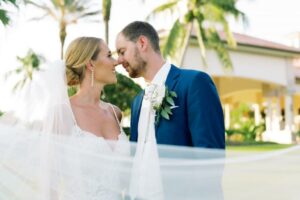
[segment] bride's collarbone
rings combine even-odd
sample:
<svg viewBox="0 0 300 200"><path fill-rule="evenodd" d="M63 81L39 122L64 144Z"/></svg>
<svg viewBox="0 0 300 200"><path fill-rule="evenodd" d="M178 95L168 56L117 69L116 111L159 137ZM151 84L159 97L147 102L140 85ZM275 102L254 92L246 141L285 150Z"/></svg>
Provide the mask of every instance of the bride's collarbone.
<svg viewBox="0 0 300 200"><path fill-rule="evenodd" d="M77 123L80 127L82 129L95 134L95 135L110 139L116 139L120 131L117 123L114 116L110 112L108 109L94 108L87 108L85 109L81 109L80 108L81 112L77 112Z"/></svg>

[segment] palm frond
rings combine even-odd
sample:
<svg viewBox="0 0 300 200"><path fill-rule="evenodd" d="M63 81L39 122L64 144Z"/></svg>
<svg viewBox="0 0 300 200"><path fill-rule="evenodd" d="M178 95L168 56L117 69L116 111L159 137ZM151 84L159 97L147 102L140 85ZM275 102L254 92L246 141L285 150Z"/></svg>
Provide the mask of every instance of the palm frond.
<svg viewBox="0 0 300 200"><path fill-rule="evenodd" d="M30 0L25 0L24 2L26 3L24 4L28 4L41 9L44 10L48 10L48 8L45 4L41 4L43 5L37 3Z"/></svg>
<svg viewBox="0 0 300 200"><path fill-rule="evenodd" d="M199 45L201 58L202 58L202 61L205 67L207 67L206 53L206 49L203 36L204 32L204 30L203 30L201 25L202 23L202 19L199 17L195 19L196 23L195 21L197 40Z"/></svg>
<svg viewBox="0 0 300 200"><path fill-rule="evenodd" d="M158 14L168 10L169 11L173 12L175 8L179 2L180 1L182 0L172 0L174 1L170 1L155 8L154 8L146 18L148 20L150 17Z"/></svg>
<svg viewBox="0 0 300 200"><path fill-rule="evenodd" d="M217 25L221 25L226 36L226 39L229 46L235 48L236 46L236 42L233 36L228 23L226 19L224 11L219 7L213 4L206 4L205 7L203 14L205 15L206 19L210 21L211 26L213 26L215 30Z"/></svg>
<svg viewBox="0 0 300 200"><path fill-rule="evenodd" d="M0 21L4 26L8 25L10 23L10 19L8 15L8 11L5 9L3 9L0 7ZM3 2L5 3L9 3L15 7L18 8L18 5L16 4L16 0L2 0L2 2L0 0L0 5L1 7L1 3Z"/></svg>
<svg viewBox="0 0 300 200"><path fill-rule="evenodd" d="M17 6L16 1L17 0L1 0L6 3L10 3ZM1 5L1 1L0 3Z"/></svg>
<svg viewBox="0 0 300 200"><path fill-rule="evenodd" d="M50 15L47 13L45 13L45 14L39 17L35 17L28 19L31 21L38 21L43 19L48 16Z"/></svg>
<svg viewBox="0 0 300 200"><path fill-rule="evenodd" d="M224 71L231 72L233 69L233 65L228 52L218 33L215 29L211 28L210 29L206 31L207 43L209 47L213 48L216 52L223 65L223 68L226 70Z"/></svg>
<svg viewBox="0 0 300 200"><path fill-rule="evenodd" d="M13 88L13 92L14 92L19 89L23 88L28 79L25 77L24 78L16 83Z"/></svg>
<svg viewBox="0 0 300 200"><path fill-rule="evenodd" d="M209 3L214 5L215 6L219 7L220 9L227 13L229 13L236 17L237 17L243 14L243 12L242 12L236 8L235 3L236 5L236 0L210 0L210 2Z"/></svg>
<svg viewBox="0 0 300 200"><path fill-rule="evenodd" d="M188 34L187 30L185 25L180 23L179 19L177 19L169 33L167 40L164 46L163 47L163 56L167 58L171 58L174 63L179 64L181 63L183 53L184 53L185 48L186 38Z"/></svg>
<svg viewBox="0 0 300 200"><path fill-rule="evenodd" d="M0 20L3 24L4 25L8 25L10 20L7 14L7 11L2 9L0 9Z"/></svg>
<svg viewBox="0 0 300 200"><path fill-rule="evenodd" d="M97 15L101 13L101 10L95 10L97 11L93 11L81 14L82 15L78 15L78 19L88 17Z"/></svg>

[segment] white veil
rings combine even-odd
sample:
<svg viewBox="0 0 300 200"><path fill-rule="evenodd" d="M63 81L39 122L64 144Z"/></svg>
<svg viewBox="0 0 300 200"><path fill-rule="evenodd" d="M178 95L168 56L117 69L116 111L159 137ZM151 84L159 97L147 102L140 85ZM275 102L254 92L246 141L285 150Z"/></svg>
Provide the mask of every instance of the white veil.
<svg viewBox="0 0 300 200"><path fill-rule="evenodd" d="M292 200L300 198L300 146L296 146L283 150L266 153L245 154L219 150L158 145L154 149L158 156L157 160L150 158L146 159L142 173L136 173L136 144L132 143L108 141L104 142L99 138L73 136L75 121L70 105L67 93L67 86L65 80L64 63L60 61L53 64L48 65L34 76L32 82L25 86L24 90L17 95L18 102L13 113L9 112L4 116L0 118L0 167L0 199L19 200L50 200L63 199L71 200L118 199L157 199L157 188L162 190L164 199L168 200L197 199L209 200L272 199L285 199ZM130 150L130 154L121 154L114 151L103 151L103 149L118 145ZM150 169L154 166L159 168L160 172L159 183L157 178L150 178L156 174ZM139 180L143 180L143 190L139 191ZM154 184L162 185L156 188Z"/></svg>

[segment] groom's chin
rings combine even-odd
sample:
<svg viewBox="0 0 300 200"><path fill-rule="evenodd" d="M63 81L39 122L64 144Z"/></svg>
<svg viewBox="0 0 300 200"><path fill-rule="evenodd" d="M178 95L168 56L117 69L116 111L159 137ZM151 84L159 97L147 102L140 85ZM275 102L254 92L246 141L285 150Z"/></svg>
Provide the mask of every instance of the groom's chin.
<svg viewBox="0 0 300 200"><path fill-rule="evenodd" d="M140 75L134 72L130 71L128 71L128 73L131 79L132 78L137 78L142 77Z"/></svg>

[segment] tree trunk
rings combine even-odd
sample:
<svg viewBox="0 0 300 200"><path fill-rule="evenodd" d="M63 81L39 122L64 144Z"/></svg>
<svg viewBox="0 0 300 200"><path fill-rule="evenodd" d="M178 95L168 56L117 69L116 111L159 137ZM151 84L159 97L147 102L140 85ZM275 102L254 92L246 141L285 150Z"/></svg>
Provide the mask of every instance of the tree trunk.
<svg viewBox="0 0 300 200"><path fill-rule="evenodd" d="M188 29L187 27L188 31L187 34L188 34L186 38L186 41L184 41L184 49L179 62L180 62L180 66L184 65L183 64L184 58L186 54L187 50L188 46L189 48L189 43L191 35L191 34L193 27L193 22L192 22L188 24Z"/></svg>
<svg viewBox="0 0 300 200"><path fill-rule="evenodd" d="M63 54L65 39L67 34L66 31L66 27L64 22L61 22L60 25L60 34L61 50L61 59L63 59Z"/></svg>
<svg viewBox="0 0 300 200"><path fill-rule="evenodd" d="M109 43L109 22L107 19L105 22L105 39L108 46Z"/></svg>

